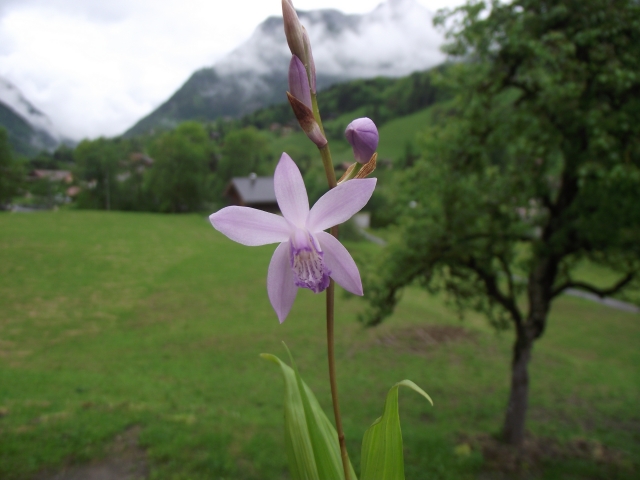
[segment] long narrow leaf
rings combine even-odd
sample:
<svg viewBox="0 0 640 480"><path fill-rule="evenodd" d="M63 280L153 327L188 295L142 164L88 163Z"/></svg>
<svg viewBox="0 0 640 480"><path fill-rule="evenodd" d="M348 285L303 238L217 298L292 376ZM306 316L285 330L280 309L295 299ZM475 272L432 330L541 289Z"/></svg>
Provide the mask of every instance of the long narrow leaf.
<svg viewBox="0 0 640 480"><path fill-rule="evenodd" d="M387 396L383 416L377 419L365 433L363 440L361 458L361 480L404 480L403 443L398 408L398 391L400 386L409 387L423 396L433 405L432 401L428 394L410 380L403 380L392 387Z"/></svg>
<svg viewBox="0 0 640 480"><path fill-rule="evenodd" d="M291 476L293 480L320 480L318 473L302 401L296 378L292 369L285 364L276 356L269 354L261 354L261 357L276 363L281 367L285 383L284 411L285 423L285 441Z"/></svg>
<svg viewBox="0 0 640 480"><path fill-rule="evenodd" d="M261 354L262 357L279 365L282 371L285 382L285 440L292 479L343 480L344 476L337 434L334 427L324 413L311 389L307 386L298 373L275 356L270 354ZM350 464L350 472L352 480L357 480L353 469Z"/></svg>

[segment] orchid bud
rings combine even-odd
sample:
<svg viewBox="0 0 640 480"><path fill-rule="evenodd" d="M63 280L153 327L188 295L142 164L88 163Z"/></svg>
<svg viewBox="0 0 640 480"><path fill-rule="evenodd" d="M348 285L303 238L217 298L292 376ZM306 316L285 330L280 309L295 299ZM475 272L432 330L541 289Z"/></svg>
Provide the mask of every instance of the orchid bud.
<svg viewBox="0 0 640 480"><path fill-rule="evenodd" d="M322 148L328 144L327 140L315 119L312 109L290 93L287 91L287 96L293 111L302 129L313 143L315 143L318 148Z"/></svg>
<svg viewBox="0 0 640 480"><path fill-rule="evenodd" d="M303 40L307 62L308 73L310 85L310 89L313 94L317 93L316 92L316 71L309 38L305 27L302 25L303 36Z"/></svg>
<svg viewBox="0 0 640 480"><path fill-rule="evenodd" d="M283 13L284 29L287 42L290 49L291 53L301 59L304 64L306 57L303 36L303 29L293 5L290 0L282 0L282 9Z"/></svg>
<svg viewBox="0 0 640 480"><path fill-rule="evenodd" d="M364 164L368 163L376 151L378 145L379 137L378 131L373 121L366 117L353 120L347 127L345 131L345 135L353 150L354 156L357 162Z"/></svg>
<svg viewBox="0 0 640 480"><path fill-rule="evenodd" d="M304 104L310 109L312 109L312 105L309 84L306 70L301 60L296 55L292 55L289 67L288 79L289 83L289 91L292 96L296 98Z"/></svg>

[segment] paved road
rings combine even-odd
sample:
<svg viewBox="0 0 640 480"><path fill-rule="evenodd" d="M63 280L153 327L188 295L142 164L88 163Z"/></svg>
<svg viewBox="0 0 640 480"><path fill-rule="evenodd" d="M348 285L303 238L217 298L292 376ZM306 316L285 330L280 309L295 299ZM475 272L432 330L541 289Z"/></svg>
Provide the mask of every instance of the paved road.
<svg viewBox="0 0 640 480"><path fill-rule="evenodd" d="M609 297L600 297L592 293L574 289L568 289L563 293L573 296L593 301L616 309L633 313L640 313L640 308L636 305Z"/></svg>

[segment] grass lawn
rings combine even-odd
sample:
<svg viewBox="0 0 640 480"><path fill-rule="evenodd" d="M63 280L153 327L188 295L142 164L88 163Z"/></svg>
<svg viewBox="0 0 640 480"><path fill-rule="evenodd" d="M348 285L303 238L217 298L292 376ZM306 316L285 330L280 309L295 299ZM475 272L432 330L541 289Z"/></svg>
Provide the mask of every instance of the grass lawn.
<svg viewBox="0 0 640 480"><path fill-rule="evenodd" d="M324 345L323 296L300 290L290 317L280 326L268 302L264 280L273 246L250 248L237 245L216 232L202 216L170 216L146 214L62 211L31 214L0 214L0 473L2 480L30 479L38 472L100 458L115 435L136 424L141 430L139 441L147 453L151 479L288 479L282 421L283 382L276 366L258 358L263 351L286 357L281 340L290 346L302 374L332 418ZM478 317L471 315L462 323L438 300L417 289L407 291L395 315L379 328L365 330L354 320L365 304L359 299L338 294L337 341L339 387L349 452L358 471L362 433L381 412L388 387L407 377L425 389L436 402L433 408L412 391L400 391L407 479L487 479L486 461L478 451L460 446L463 436L499 430L507 395L511 332L496 334ZM618 311L583 300L562 296L554 305L547 332L534 349L528 426L533 435L569 442L582 438L616 451L618 462L601 462L598 455L581 459L555 459L525 478L572 479L634 479L640 463L640 324L638 315ZM353 243L359 258L375 254L377 246Z"/></svg>

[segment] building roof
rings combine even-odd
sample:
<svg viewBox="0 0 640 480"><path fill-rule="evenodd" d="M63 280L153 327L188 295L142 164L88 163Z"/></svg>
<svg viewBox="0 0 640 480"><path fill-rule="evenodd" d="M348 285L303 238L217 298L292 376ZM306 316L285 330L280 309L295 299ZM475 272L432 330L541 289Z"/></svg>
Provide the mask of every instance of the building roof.
<svg viewBox="0 0 640 480"><path fill-rule="evenodd" d="M228 195L234 188L244 204L277 203L274 187L274 177L259 177L253 174L248 177L234 177L231 181L227 189L226 194Z"/></svg>
<svg viewBox="0 0 640 480"><path fill-rule="evenodd" d="M42 179L46 178L52 181L65 181L69 183L73 180L72 171L62 170L55 170L39 169L35 169L30 172L29 177L36 179Z"/></svg>

